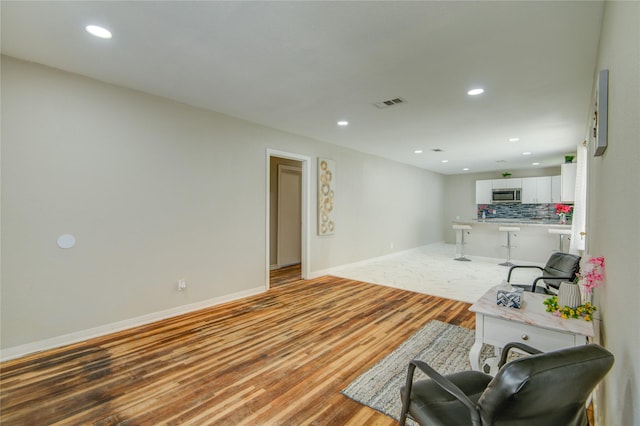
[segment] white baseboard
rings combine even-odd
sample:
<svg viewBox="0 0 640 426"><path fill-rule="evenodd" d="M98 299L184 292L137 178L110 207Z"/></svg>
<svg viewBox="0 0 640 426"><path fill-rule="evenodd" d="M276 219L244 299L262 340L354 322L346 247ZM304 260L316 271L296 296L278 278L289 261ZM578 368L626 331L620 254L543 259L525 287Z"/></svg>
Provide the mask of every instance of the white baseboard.
<svg viewBox="0 0 640 426"><path fill-rule="evenodd" d="M169 309L121 321L63 335L39 341L7 348L0 350L0 361L6 361L24 356L33 353L60 347L74 343L147 324L161 320L232 301L262 293L266 291L265 287L261 286L247 290Z"/></svg>
<svg viewBox="0 0 640 426"><path fill-rule="evenodd" d="M414 248L391 253L377 257L338 266L322 270L314 271L309 273L308 279L312 279L327 275L333 275L338 272L344 269L357 266L362 266L374 262L392 258L396 257L405 253L413 251L421 247L416 247Z"/></svg>

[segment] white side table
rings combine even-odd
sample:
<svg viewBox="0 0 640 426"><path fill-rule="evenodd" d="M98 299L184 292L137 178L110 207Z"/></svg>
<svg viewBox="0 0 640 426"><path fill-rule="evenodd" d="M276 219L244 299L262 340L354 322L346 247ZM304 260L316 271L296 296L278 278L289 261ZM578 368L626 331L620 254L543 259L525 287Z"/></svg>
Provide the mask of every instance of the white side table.
<svg viewBox="0 0 640 426"><path fill-rule="evenodd" d="M470 351L470 360L473 370L481 370L480 361L481 348L484 343L495 346L497 355L508 342L521 342L545 352L569 347L587 344L589 339L594 337L594 328L593 323L579 319L563 319L545 311L543 302L549 295L527 292L523 292L523 303L520 309L497 306L496 301L497 290L506 288L502 286L497 286L492 288L470 307L470 311L476 313L476 340Z"/></svg>

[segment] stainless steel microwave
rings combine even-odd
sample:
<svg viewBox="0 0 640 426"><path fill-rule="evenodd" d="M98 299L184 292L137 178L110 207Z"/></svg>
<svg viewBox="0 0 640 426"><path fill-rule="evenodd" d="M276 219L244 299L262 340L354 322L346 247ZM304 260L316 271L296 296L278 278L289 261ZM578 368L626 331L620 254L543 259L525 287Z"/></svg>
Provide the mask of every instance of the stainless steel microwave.
<svg viewBox="0 0 640 426"><path fill-rule="evenodd" d="M492 189L492 203L521 203L521 188L507 188L505 189Z"/></svg>

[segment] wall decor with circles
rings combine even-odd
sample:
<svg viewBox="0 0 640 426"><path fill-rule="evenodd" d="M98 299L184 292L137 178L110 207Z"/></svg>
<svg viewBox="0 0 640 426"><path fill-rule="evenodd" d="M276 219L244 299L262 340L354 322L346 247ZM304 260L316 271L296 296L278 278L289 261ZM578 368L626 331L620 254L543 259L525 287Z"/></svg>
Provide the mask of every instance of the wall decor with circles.
<svg viewBox="0 0 640 426"><path fill-rule="evenodd" d="M335 229L334 219L335 181L335 161L330 159L318 158L318 235L329 235L334 233Z"/></svg>

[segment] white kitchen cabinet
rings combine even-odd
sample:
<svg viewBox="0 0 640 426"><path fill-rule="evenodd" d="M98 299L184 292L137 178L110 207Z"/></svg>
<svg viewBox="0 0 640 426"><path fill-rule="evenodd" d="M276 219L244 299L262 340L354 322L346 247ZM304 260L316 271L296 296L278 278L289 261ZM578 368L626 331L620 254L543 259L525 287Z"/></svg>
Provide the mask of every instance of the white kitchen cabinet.
<svg viewBox="0 0 640 426"><path fill-rule="evenodd" d="M522 186L521 199L523 204L532 204L536 203L537 191L537 183L535 177L528 178L522 178Z"/></svg>
<svg viewBox="0 0 640 426"><path fill-rule="evenodd" d="M523 204L532 204L551 203L552 196L551 193L552 178L549 176L545 176L541 177L531 177L522 179L522 191L521 196Z"/></svg>
<svg viewBox="0 0 640 426"><path fill-rule="evenodd" d="M575 203L575 187L576 181L577 163L565 163L561 165L561 201L567 203Z"/></svg>
<svg viewBox="0 0 640 426"><path fill-rule="evenodd" d="M552 195L552 180L551 176L537 177L537 203L551 203Z"/></svg>
<svg viewBox="0 0 640 426"><path fill-rule="evenodd" d="M522 187L522 178L505 178L503 179L492 179L492 187L495 189L518 189Z"/></svg>
<svg viewBox="0 0 640 426"><path fill-rule="evenodd" d="M476 180L476 204L492 204L492 189L522 189L521 195L522 203L527 204L556 203L561 202L561 196L563 189L563 182L560 176L541 176L543 177L512 178L485 180Z"/></svg>
<svg viewBox="0 0 640 426"><path fill-rule="evenodd" d="M558 175L556 176L552 176L551 179L551 203L560 203L561 201L561 177L562 176Z"/></svg>
<svg viewBox="0 0 640 426"><path fill-rule="evenodd" d="M476 204L491 204L492 200L492 180L476 180Z"/></svg>

